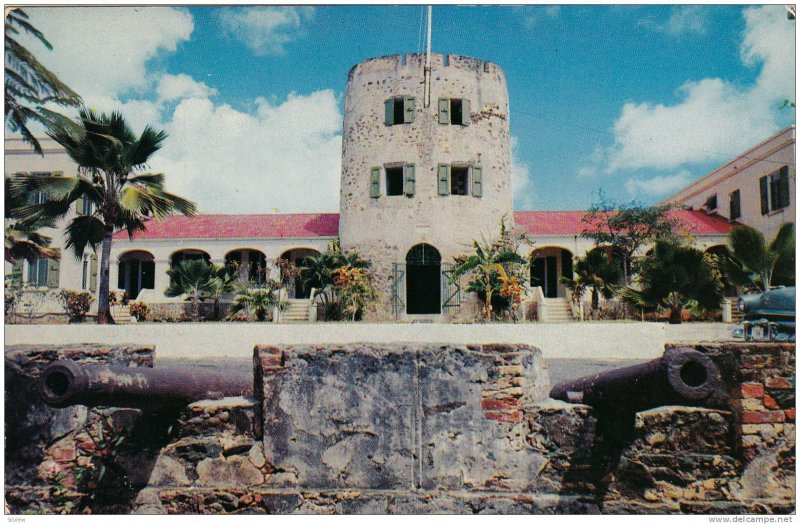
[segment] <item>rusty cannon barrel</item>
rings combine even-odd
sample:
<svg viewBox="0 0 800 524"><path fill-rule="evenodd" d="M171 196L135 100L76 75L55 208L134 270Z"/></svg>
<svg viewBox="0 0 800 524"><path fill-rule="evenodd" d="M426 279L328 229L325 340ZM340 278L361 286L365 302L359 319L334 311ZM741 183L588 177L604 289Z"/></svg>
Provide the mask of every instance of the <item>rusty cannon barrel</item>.
<svg viewBox="0 0 800 524"><path fill-rule="evenodd" d="M127 407L150 409L177 408L198 400L247 395L251 395L253 390L253 374L241 371L223 370L212 370L194 367L173 368L117 367L102 365L88 365L80 366L70 360L62 360L51 363L43 370L37 384L40 397L46 404L56 407L63 407L73 405Z"/></svg>
<svg viewBox="0 0 800 524"><path fill-rule="evenodd" d="M550 397L567 402L587 404L599 409L626 412L636 412L664 405L708 405L720 389L721 379L718 368L708 356L696 350L687 348L669 349L661 358L639 364L556 384L550 392Z"/></svg>

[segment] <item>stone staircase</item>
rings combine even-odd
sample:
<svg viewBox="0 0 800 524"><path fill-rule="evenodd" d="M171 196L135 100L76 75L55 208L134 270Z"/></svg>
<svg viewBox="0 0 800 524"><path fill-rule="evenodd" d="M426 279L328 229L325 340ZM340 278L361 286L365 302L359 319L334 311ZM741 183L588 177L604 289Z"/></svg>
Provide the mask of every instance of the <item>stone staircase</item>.
<svg viewBox="0 0 800 524"><path fill-rule="evenodd" d="M280 322L283 323L304 322L308 322L308 314L309 308L313 302L309 299L287 299L288 307L280 313Z"/></svg>
<svg viewBox="0 0 800 524"><path fill-rule="evenodd" d="M127 324L131 323L131 317L128 304L124 306L118 305L120 306L111 306L111 314L113 319L116 324Z"/></svg>
<svg viewBox="0 0 800 524"><path fill-rule="evenodd" d="M539 321L546 322L570 322L574 320L572 314L569 302L566 298L546 298L544 301L544 310L543 317Z"/></svg>

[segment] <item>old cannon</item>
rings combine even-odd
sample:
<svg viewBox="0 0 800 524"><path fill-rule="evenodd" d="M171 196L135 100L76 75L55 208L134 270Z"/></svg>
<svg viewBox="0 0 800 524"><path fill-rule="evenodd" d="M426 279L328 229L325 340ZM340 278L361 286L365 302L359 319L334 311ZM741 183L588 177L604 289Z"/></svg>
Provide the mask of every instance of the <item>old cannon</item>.
<svg viewBox="0 0 800 524"><path fill-rule="evenodd" d="M253 390L253 373L230 370L212 370L194 367L149 368L145 367L115 367L103 365L88 365L80 366L70 360L61 360L52 363L43 370L37 385L40 397L46 404L56 407L63 407L72 405L128 407L156 410L181 407L198 400L236 396L251 395Z"/></svg>
<svg viewBox="0 0 800 524"><path fill-rule="evenodd" d="M696 350L687 348L668 349L661 358L635 365L559 383L552 388L549 397L567 402L588 404L601 411L607 411L632 413L665 405L712 405L720 390L721 380L718 368L708 356Z"/></svg>

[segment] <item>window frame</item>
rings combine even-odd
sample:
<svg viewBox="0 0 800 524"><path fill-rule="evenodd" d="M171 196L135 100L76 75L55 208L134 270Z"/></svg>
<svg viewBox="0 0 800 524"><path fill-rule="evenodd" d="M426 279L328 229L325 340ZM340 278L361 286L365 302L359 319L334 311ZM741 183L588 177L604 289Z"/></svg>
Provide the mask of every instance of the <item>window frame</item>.
<svg viewBox="0 0 800 524"><path fill-rule="evenodd" d="M733 221L741 218L741 193L738 188L730 193L729 198L729 220ZM737 211L734 215L734 208Z"/></svg>
<svg viewBox="0 0 800 524"><path fill-rule="evenodd" d="M33 262L28 261L28 269L26 282L30 285L37 287L48 287L48 279L49 265L47 257L36 257Z"/></svg>
<svg viewBox="0 0 800 524"><path fill-rule="evenodd" d="M402 196L405 194L404 187L404 173L403 164L398 165L390 165L384 167L384 180L385 194L387 197ZM393 178L397 178L390 181L390 171L392 172ZM395 189L397 191L389 193L391 189Z"/></svg>

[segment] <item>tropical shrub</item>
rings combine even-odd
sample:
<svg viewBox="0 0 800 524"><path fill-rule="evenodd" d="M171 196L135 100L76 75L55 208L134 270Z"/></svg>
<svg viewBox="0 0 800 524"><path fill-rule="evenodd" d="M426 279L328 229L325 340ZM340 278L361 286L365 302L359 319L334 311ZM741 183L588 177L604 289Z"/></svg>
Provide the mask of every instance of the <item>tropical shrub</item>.
<svg viewBox="0 0 800 524"><path fill-rule="evenodd" d="M353 321L360 319L366 304L370 301L375 299L376 295L369 272L362 268L346 265L337 269L333 272L334 278L334 285L342 301L346 304L345 309Z"/></svg>
<svg viewBox="0 0 800 524"><path fill-rule="evenodd" d="M170 278L170 285L165 292L166 297L176 297L185 295L185 300L191 303L191 317L193 321L200 321L199 303L213 296L217 289L215 280L222 268L214 265L202 259L196 260L182 260L166 271Z"/></svg>
<svg viewBox="0 0 800 524"><path fill-rule="evenodd" d="M130 304L129 307L129 314L133 317L138 321L146 321L151 312L149 307L146 303L137 301Z"/></svg>
<svg viewBox="0 0 800 524"><path fill-rule="evenodd" d="M62 304L69 318L69 323L79 323L83 321L90 308L95 298L88 292L69 290L62 290L58 293L58 297Z"/></svg>
<svg viewBox="0 0 800 524"><path fill-rule="evenodd" d="M725 262L726 275L735 283L753 291L765 291L774 285L795 285L795 236L794 223L784 223L768 245L761 232L748 226L737 226L732 229L729 238L730 251Z"/></svg>
<svg viewBox="0 0 800 524"><path fill-rule="evenodd" d="M609 299L613 297L623 276L621 268L611 256L602 249L594 249L575 262L573 269L573 275L571 279L562 276L562 283L572 291L573 299L578 304L587 290L591 292L591 308L594 313L599 309L599 296Z"/></svg>
<svg viewBox="0 0 800 524"><path fill-rule="evenodd" d="M370 262L362 258L356 253L345 253L341 251L338 239L334 239L323 253L306 257L299 269L301 278L305 289L315 288L319 290L318 295L323 305L324 316L326 321L341 320L348 317L352 317L352 302L348 303L349 299L343 296L341 287L336 287L336 272L341 268L347 267L365 270L371 266ZM356 307L356 314L360 315L367 302L363 301L374 299L374 295L368 293L360 298L364 299Z"/></svg>
<svg viewBox="0 0 800 524"><path fill-rule="evenodd" d="M641 259L639 273L636 279L637 289L627 287L620 292L623 299L640 307L650 309L666 308L669 312L669 322L675 324L682 322L682 311L691 309L696 312L719 310L724 288L719 271L713 266L712 259L697 249L668 241L657 241L651 253Z"/></svg>
<svg viewBox="0 0 800 524"><path fill-rule="evenodd" d="M274 308L278 308L279 311L285 309L287 305L286 301L282 300L280 295L281 287L279 282L272 280L267 280L263 286L246 288L242 288L236 296L231 304L229 312L229 318L235 318L238 313L243 311L254 318L258 321L265 321L272 312Z"/></svg>
<svg viewBox="0 0 800 524"><path fill-rule="evenodd" d="M513 236L506 226L506 219L504 216L500 224L500 234L497 242L490 245L473 241L474 254L455 257L455 267L450 279L455 280L466 274L472 276L465 291L475 293L484 304L483 311L486 321L492 321L494 311L509 310L515 307L514 299L519 298L516 307L521 302L522 294L521 286L526 280L527 260L516 252L520 238ZM518 298L514 294L517 289L521 292ZM503 294L504 281L506 289Z"/></svg>

